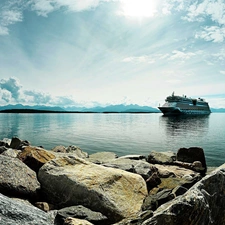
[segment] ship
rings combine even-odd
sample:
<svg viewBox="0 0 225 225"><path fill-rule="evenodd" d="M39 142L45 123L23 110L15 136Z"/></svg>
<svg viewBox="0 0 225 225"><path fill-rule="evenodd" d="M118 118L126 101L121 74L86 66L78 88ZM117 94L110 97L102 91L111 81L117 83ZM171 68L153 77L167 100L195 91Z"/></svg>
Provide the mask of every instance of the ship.
<svg viewBox="0 0 225 225"><path fill-rule="evenodd" d="M174 91L171 96L169 96L165 99L165 103L160 107L161 106L158 107L160 111L165 115L163 116L169 116L188 115L209 115L211 112L208 102L207 102L202 98L192 98L182 95L184 96L180 96L174 95Z"/></svg>

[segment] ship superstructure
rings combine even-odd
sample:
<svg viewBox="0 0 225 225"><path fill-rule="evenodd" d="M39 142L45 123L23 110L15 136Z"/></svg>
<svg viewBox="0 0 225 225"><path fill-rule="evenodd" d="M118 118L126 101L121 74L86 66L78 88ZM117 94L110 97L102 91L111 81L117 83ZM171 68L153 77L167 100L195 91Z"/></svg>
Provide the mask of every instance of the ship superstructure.
<svg viewBox="0 0 225 225"><path fill-rule="evenodd" d="M185 115L206 115L211 113L210 106L209 108L208 102L207 102L202 98L191 98L184 96L178 96L174 95L174 91L171 96L169 96L165 99L165 103L160 107L158 107L165 116L180 115L184 114Z"/></svg>

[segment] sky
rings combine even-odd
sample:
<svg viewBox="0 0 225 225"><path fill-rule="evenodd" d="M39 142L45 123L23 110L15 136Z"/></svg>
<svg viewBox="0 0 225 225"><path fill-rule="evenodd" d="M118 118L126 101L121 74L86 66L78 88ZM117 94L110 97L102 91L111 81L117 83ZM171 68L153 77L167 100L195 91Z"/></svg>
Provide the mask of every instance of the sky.
<svg viewBox="0 0 225 225"><path fill-rule="evenodd" d="M213 108L225 108L225 0L88 0L0 0L0 105L14 104L35 105L70 106L104 106L112 104L136 104L155 107L164 103L165 98L174 91L176 95L185 95L189 97L201 97L206 99Z"/></svg>

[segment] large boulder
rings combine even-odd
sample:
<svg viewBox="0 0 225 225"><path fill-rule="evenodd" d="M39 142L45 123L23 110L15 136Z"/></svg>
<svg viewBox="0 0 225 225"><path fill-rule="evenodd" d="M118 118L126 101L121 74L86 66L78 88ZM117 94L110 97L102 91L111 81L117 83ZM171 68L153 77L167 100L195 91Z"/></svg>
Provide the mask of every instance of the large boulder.
<svg viewBox="0 0 225 225"><path fill-rule="evenodd" d="M180 161L188 163L194 163L196 161L200 161L201 163L202 168L203 166L202 173L205 174L207 170L207 168L206 161L204 151L202 148L198 147L192 147L188 148L180 148L177 153L177 161Z"/></svg>
<svg viewBox="0 0 225 225"><path fill-rule="evenodd" d="M44 164L52 159L56 158L54 154L51 153L51 152L38 147L28 146L24 148L22 152L18 154L18 158L22 161L33 170L37 173L40 168L40 167L44 165Z"/></svg>
<svg viewBox="0 0 225 225"><path fill-rule="evenodd" d="M36 173L18 159L0 155L0 192L6 195L10 195L20 197L29 197L27 198L33 197L31 198L36 197L37 193L40 188L40 184L37 179Z"/></svg>
<svg viewBox="0 0 225 225"><path fill-rule="evenodd" d="M147 191L146 184L143 178L139 175L127 172L122 170L104 167L104 166L94 164L75 156L71 157L58 158L47 163L39 170L38 177L42 187L42 189L48 198L48 201L56 205L60 208L75 205L82 205L94 211L97 211L108 217L113 223L127 217L135 215L141 208L144 199L147 195Z"/></svg>
<svg viewBox="0 0 225 225"><path fill-rule="evenodd" d="M5 225L14 225L18 224L29 225L53 225L54 223L54 219L51 215L44 212L31 205L27 204L20 200L12 199L1 194L0 195L0 224Z"/></svg>
<svg viewBox="0 0 225 225"><path fill-rule="evenodd" d="M162 205L154 212L154 216L141 224L143 225L159 225L163 224L168 225L212 225L210 224L219 225L225 225L225 209L224 205L225 199L225 163L220 167L214 171L210 174L206 176L198 182L183 195L178 197L173 200Z"/></svg>
<svg viewBox="0 0 225 225"><path fill-rule="evenodd" d="M176 159L176 154L170 151L166 152L160 152L152 151L148 156L147 160L149 163L158 164L172 164Z"/></svg>

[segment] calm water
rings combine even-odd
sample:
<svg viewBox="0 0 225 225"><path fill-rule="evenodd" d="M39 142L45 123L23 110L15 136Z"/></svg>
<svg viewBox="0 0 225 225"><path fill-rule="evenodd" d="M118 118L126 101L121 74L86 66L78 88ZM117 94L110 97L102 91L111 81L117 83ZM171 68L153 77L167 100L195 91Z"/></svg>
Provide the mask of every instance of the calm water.
<svg viewBox="0 0 225 225"><path fill-rule="evenodd" d="M208 166L218 166L225 162L225 113L212 113L211 115L203 117L195 117L177 118L163 117L162 114L156 113L152 114L0 114L0 140L4 138L11 138L16 135L21 139L30 141L32 145L41 145L49 150L58 145L62 145L66 146L73 145L79 146L82 150L88 152L89 154L100 151L112 151L118 154L119 156L129 154L142 154L147 156L152 150L159 151L172 151L176 152L181 147L187 147L198 146L204 149Z"/></svg>

